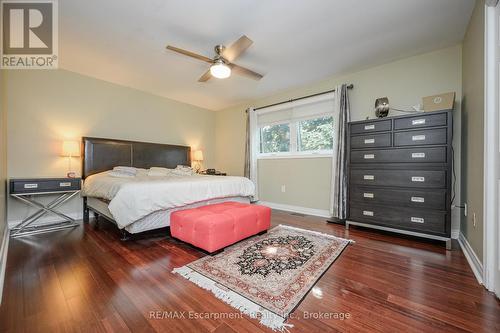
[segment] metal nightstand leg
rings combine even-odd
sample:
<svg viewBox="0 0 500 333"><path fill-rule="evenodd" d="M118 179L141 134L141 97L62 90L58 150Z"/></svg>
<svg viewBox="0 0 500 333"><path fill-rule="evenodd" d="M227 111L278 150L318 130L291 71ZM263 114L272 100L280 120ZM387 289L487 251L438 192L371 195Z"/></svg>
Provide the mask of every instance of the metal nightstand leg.
<svg viewBox="0 0 500 333"><path fill-rule="evenodd" d="M74 219L56 210L56 208L69 200L81 191L75 191L73 192L66 192L48 204L44 205L22 194L12 194L13 197L33 207L38 208L37 211L25 219L18 225L11 230L11 237L17 237L62 229L75 227L79 225ZM38 220L45 215L50 213L54 214L64 219L64 221L53 224L29 227L34 222Z"/></svg>

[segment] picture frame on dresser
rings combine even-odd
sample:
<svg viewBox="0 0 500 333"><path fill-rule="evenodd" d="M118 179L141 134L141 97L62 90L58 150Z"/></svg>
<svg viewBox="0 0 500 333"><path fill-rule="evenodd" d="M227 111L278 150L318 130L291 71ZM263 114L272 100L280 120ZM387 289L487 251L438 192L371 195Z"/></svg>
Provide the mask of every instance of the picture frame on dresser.
<svg viewBox="0 0 500 333"><path fill-rule="evenodd" d="M348 128L348 177L349 181L348 198L348 217L346 221L346 229L351 225L371 228L431 239L446 241L446 249L451 249L451 217L453 164L453 117L452 110L426 112L378 119L350 122Z"/></svg>

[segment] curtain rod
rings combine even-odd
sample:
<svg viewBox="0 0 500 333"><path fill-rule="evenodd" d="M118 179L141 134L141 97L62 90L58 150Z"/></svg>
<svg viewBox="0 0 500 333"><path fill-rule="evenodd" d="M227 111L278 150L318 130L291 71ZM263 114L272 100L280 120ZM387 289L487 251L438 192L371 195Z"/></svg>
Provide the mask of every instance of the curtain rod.
<svg viewBox="0 0 500 333"><path fill-rule="evenodd" d="M283 104L292 102L304 99L321 95L331 93L337 91L334 89L332 90L326 91L301 97L280 102L260 107L254 109L254 111L261 109L270 107ZM348 85L347 86L348 89L353 89L354 85L352 83Z"/></svg>

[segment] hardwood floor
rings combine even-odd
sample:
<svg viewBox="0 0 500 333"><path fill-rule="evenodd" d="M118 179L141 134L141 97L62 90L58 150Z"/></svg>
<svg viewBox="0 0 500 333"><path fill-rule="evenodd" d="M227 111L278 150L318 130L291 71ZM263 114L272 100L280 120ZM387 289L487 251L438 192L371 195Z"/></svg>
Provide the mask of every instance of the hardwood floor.
<svg viewBox="0 0 500 333"><path fill-rule="evenodd" d="M95 230L92 223L81 228L11 240L8 258L3 302L0 308L0 332L190 332L272 332L246 316L239 317L239 312L200 288L177 275L172 274L171 270L205 255L189 246L165 236L144 238L123 243L114 227L105 222L99 222L100 228ZM347 232L343 226L324 223L324 219L273 211L272 225L285 224L321 231L355 240L321 278L295 311L289 322L295 326L290 332L346 332L500 332L500 302L477 283L457 243L453 243L453 251L446 251L442 243L427 242L353 227ZM306 318L309 314L318 317L323 313L335 313L349 315L346 319ZM213 316L203 319L188 319L189 311Z"/></svg>

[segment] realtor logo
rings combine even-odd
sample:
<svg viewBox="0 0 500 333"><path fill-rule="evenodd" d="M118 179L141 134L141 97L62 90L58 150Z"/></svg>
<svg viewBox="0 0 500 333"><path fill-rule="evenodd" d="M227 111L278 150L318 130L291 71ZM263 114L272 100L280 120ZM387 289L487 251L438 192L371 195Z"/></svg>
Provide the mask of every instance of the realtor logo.
<svg viewBox="0 0 500 333"><path fill-rule="evenodd" d="M1 16L2 20L1 29L1 59L0 68L7 69L56 69L58 66L58 34L57 0L38 0L24 1L6 0L1 2Z"/></svg>

